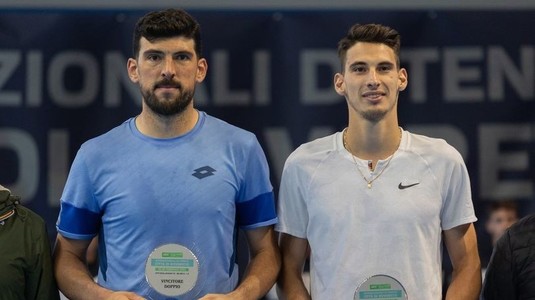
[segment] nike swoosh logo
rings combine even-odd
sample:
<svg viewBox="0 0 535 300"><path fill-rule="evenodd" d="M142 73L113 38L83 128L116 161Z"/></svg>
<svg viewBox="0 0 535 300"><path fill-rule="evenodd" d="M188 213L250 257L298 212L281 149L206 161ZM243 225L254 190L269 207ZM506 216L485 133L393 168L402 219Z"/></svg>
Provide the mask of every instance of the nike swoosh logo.
<svg viewBox="0 0 535 300"><path fill-rule="evenodd" d="M411 184L407 185L403 185L402 183L399 183L398 188L401 190L411 187L412 187L419 184L419 182Z"/></svg>

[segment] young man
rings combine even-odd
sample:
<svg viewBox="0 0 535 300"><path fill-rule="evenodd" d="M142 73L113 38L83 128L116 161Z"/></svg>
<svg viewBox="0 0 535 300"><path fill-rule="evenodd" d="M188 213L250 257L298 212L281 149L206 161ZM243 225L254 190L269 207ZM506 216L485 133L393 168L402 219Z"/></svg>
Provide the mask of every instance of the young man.
<svg viewBox="0 0 535 300"><path fill-rule="evenodd" d="M518 208L516 202L507 200L505 201L495 201L490 204L487 211L487 219L485 223L485 227L486 231L490 236L492 248L491 250L493 250L497 242L507 229L516 222L518 221ZM487 267L488 259L482 266L482 281L484 281Z"/></svg>
<svg viewBox="0 0 535 300"><path fill-rule="evenodd" d="M447 299L477 299L481 284L480 266L475 232L472 222L476 221L471 196L469 177L461 155L443 140L413 134L399 127L397 114L398 94L407 87L408 79L407 71L399 66L400 35L389 27L374 24L360 25L353 26L339 44L338 51L341 61L342 71L334 76L334 87L337 93L346 98L350 123L343 131L302 145L291 154L284 167L280 191L277 231L281 232L282 270L278 283L286 299L362 299L389 295L398 299L425 300L442 298L441 260L442 235L454 268L453 280L447 292ZM301 279L301 272L310 246L311 294L308 293Z"/></svg>
<svg viewBox="0 0 535 300"><path fill-rule="evenodd" d="M84 143L76 155L61 200L61 210L57 224L58 234L55 255L56 274L61 291L69 298L81 299L161 299L176 297L183 299L256 299L262 297L273 285L280 266L280 260L273 225L277 220L266 158L254 135L194 109L193 98L196 84L202 82L207 72L207 61L201 56L200 25L183 10L170 9L147 14L137 22L134 33L133 57L128 60L128 73L131 80L139 85L143 101L141 113L103 135ZM238 286L238 269L235 264L237 229L244 228L252 257L242 282ZM86 251L92 238L98 234L99 264L98 284L94 282L85 264Z"/></svg>
<svg viewBox="0 0 535 300"><path fill-rule="evenodd" d="M512 201L495 201L489 205L488 212L488 218L485 224L485 228L487 232L491 238L491 242L493 247L495 246L498 240L509 227L518 221L518 211L517 204Z"/></svg>

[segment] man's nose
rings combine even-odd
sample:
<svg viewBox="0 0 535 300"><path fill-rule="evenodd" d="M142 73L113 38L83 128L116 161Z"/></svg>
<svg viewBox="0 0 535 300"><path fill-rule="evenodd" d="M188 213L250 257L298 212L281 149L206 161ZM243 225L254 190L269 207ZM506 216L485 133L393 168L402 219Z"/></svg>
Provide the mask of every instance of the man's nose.
<svg viewBox="0 0 535 300"><path fill-rule="evenodd" d="M367 83L366 83L369 88L373 88L374 89L378 88L380 84L377 76L377 72L375 70L371 70L367 79Z"/></svg>
<svg viewBox="0 0 535 300"><path fill-rule="evenodd" d="M164 77L168 79L170 79L174 77L176 73L175 66L174 62L172 58L167 58L164 60L162 72L162 77Z"/></svg>

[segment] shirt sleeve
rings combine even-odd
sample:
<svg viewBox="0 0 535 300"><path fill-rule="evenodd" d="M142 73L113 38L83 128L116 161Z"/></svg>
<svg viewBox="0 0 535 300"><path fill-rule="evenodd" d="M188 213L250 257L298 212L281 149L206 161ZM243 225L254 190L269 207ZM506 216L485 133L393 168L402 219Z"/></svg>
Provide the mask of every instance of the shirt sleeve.
<svg viewBox="0 0 535 300"><path fill-rule="evenodd" d="M293 160L291 155L285 164L282 175L279 191L278 210L279 222L275 228L277 231L301 238L306 238L307 234L306 228L307 228L309 220L305 201L306 197L304 193L306 192L305 181L306 176L301 172L301 168Z"/></svg>
<svg viewBox="0 0 535 300"><path fill-rule="evenodd" d="M94 189L85 161L83 147L78 152L72 164L62 196L60 201L61 205L58 220L56 226L59 233L71 239L90 239L97 234L100 226L100 210L93 191Z"/></svg>
<svg viewBox="0 0 535 300"><path fill-rule="evenodd" d="M260 145L254 136L251 140L243 161L240 162L236 165L243 166L242 179L243 183L240 188L238 199L236 206L237 222L240 227L244 229L251 229L263 226L271 225L277 222L273 189L270 180L269 169L265 155Z"/></svg>
<svg viewBox="0 0 535 300"><path fill-rule="evenodd" d="M465 164L460 154L452 147L448 145L445 149L447 157L444 167L444 173L442 185L442 193L444 200L443 204L441 221L443 230L447 230L463 224L475 222L477 219L475 215L471 193L471 188L469 174Z"/></svg>

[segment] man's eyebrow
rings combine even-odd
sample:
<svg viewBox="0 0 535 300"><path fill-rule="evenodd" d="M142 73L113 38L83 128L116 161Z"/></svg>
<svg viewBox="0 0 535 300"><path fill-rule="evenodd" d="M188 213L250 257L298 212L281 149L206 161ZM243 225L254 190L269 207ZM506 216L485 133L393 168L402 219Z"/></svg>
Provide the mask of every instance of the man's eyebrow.
<svg viewBox="0 0 535 300"><path fill-rule="evenodd" d="M148 49L144 51L143 50L143 54L162 54L163 52L163 51L155 49Z"/></svg>
<svg viewBox="0 0 535 300"><path fill-rule="evenodd" d="M354 62L349 65L350 67L360 65L367 65L367 63L361 61L358 61Z"/></svg>
<svg viewBox="0 0 535 300"><path fill-rule="evenodd" d="M193 55L194 53L193 51L187 50L178 50L176 51L171 53L171 55ZM155 49L148 49L144 51L143 50L143 54L163 54L167 52L165 51Z"/></svg>
<svg viewBox="0 0 535 300"><path fill-rule="evenodd" d="M181 50L173 52L173 55L181 54L192 55L194 54L194 51L186 50Z"/></svg>
<svg viewBox="0 0 535 300"><path fill-rule="evenodd" d="M385 61L381 62L377 65L393 65L391 66L395 65L395 63L388 61Z"/></svg>

